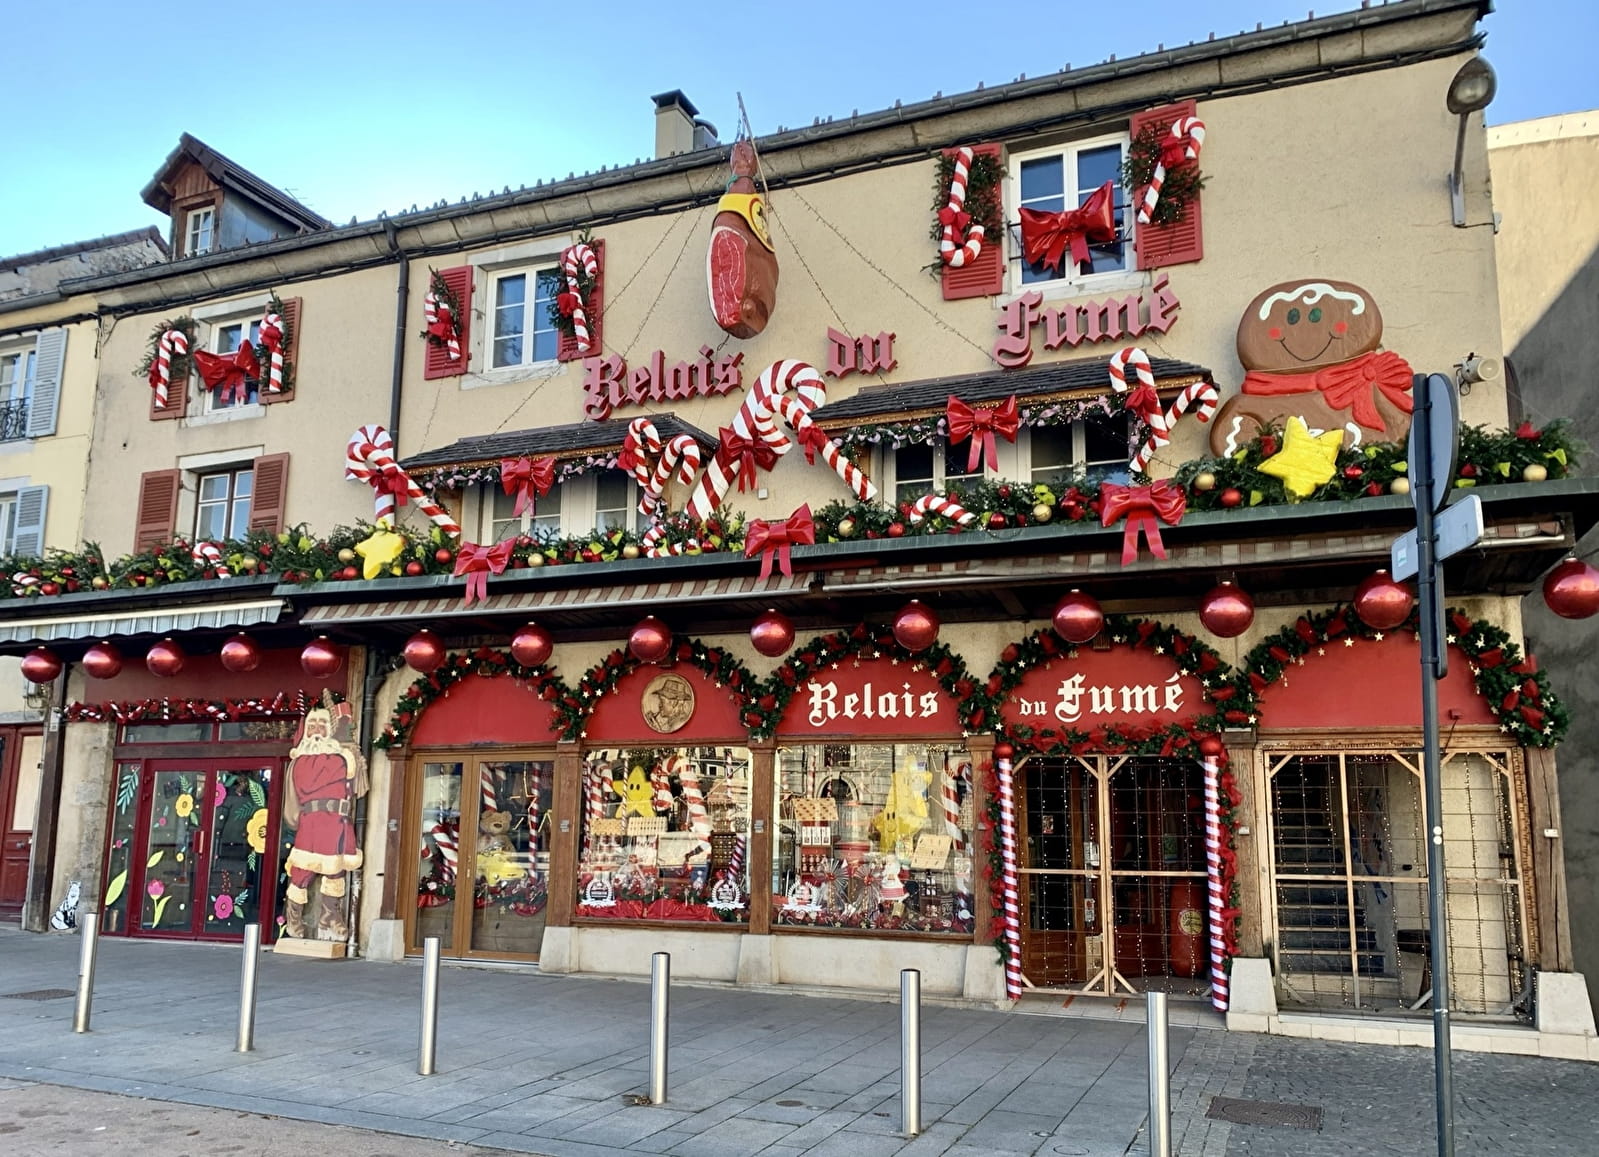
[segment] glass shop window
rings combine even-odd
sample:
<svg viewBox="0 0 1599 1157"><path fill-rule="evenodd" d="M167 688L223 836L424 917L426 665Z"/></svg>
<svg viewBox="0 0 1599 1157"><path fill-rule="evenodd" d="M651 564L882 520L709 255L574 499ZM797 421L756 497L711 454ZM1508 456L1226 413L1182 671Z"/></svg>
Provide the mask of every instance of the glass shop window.
<svg viewBox="0 0 1599 1157"><path fill-rule="evenodd" d="M748 749L731 747L637 747L589 752L583 774L583 819L576 916L598 918L742 923L748 919L751 764Z"/></svg>
<svg viewBox="0 0 1599 1157"><path fill-rule="evenodd" d="M772 880L775 923L782 925L971 935L974 928L973 879L975 825L972 762L964 746L956 744L841 744L780 748L776 767L779 820Z"/></svg>

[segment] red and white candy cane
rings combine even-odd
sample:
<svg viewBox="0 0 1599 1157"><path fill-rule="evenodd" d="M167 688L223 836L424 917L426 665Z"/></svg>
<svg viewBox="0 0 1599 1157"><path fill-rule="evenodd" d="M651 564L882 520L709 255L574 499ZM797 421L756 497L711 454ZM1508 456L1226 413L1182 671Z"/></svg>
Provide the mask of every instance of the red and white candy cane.
<svg viewBox="0 0 1599 1157"><path fill-rule="evenodd" d="M1139 224L1150 224L1152 212L1157 205L1166 174L1167 147L1182 146L1182 159L1188 161L1197 160L1205 135L1205 126L1197 117L1187 116L1177 119L1172 125L1170 135L1172 139L1164 142L1160 158L1157 162L1137 216Z"/></svg>
<svg viewBox="0 0 1599 1157"><path fill-rule="evenodd" d="M212 569L217 577L224 578L231 577L231 572L226 565L221 548L215 542L203 541L195 544L192 549L192 556L195 563L203 567Z"/></svg>
<svg viewBox="0 0 1599 1157"><path fill-rule="evenodd" d="M652 810L658 814L669 814L673 808L673 800L670 784L670 775L664 763L657 762L650 775L653 794Z"/></svg>
<svg viewBox="0 0 1599 1157"><path fill-rule="evenodd" d="M744 882L745 845L746 837L742 835L736 835L725 871L726 876L741 887Z"/></svg>
<svg viewBox="0 0 1599 1157"><path fill-rule="evenodd" d="M1207 869L1211 991L1211 1002L1216 1009L1226 1011L1228 1004L1228 978L1226 970L1226 940L1223 925L1223 912L1227 899L1223 892L1220 850L1221 844L1219 779L1219 761L1213 757L1205 757L1202 762L1204 776L1205 838Z"/></svg>
<svg viewBox="0 0 1599 1157"><path fill-rule="evenodd" d="M430 333L444 332L448 358L452 361L459 360L462 355L454 316L448 302L431 290L424 295L423 301L425 322Z"/></svg>
<svg viewBox="0 0 1599 1157"><path fill-rule="evenodd" d="M1126 347L1112 356L1107 367L1114 388L1119 394L1128 392L1127 369L1131 367L1138 383L1128 400L1128 407L1149 427L1150 432L1143 445L1130 457L1130 467L1137 472L1145 472L1156 451L1170 444L1170 431L1181 416L1197 403L1196 419L1207 423L1219 404L1219 394L1215 386L1207 382L1197 382L1185 387L1167 410L1161 409L1150 360L1146 352L1137 347Z"/></svg>
<svg viewBox="0 0 1599 1157"><path fill-rule="evenodd" d="M442 507L422 490L395 461L393 441L387 430L378 425L361 426L347 442L345 478L371 484L375 491L375 522L391 527L395 519L396 491L403 491L431 521L449 535L460 536L461 528Z"/></svg>
<svg viewBox="0 0 1599 1157"><path fill-rule="evenodd" d="M279 314L268 311L263 316L259 324L259 345L267 349L270 355L268 380L266 388L267 393L281 393L283 389L284 365L283 341L284 337L283 319Z"/></svg>
<svg viewBox="0 0 1599 1157"><path fill-rule="evenodd" d="M969 770L968 766L949 759L942 777L940 801L945 832L952 840L952 851L957 854L963 853L966 841L960 825L960 806L958 785L962 777L963 770Z"/></svg>
<svg viewBox="0 0 1599 1157"><path fill-rule="evenodd" d="M985 234L984 227L971 219L964 209L970 167L973 163L974 151L971 147L962 147L956 152L949 199L946 208L939 213L942 229L939 250L942 263L958 268L976 259L981 251ZM964 242L957 243L958 231L964 228Z"/></svg>
<svg viewBox="0 0 1599 1157"><path fill-rule="evenodd" d="M458 860L457 832L447 823L441 822L433 825L430 832L434 843L440 853L443 863L442 878L446 881L452 880L457 876Z"/></svg>
<svg viewBox="0 0 1599 1157"><path fill-rule="evenodd" d="M1023 986L1021 955L1017 858L1017 845L1011 751L1006 745L995 749L995 765L999 784L1000 828L1002 859L1002 894L1005 947L1006 992L1010 999L1020 999Z"/></svg>
<svg viewBox="0 0 1599 1157"><path fill-rule="evenodd" d="M692 485L700 472L703 460L702 448L696 440L688 434L679 434L670 439L662 449L660 459L652 476L642 490L640 505L641 512L648 515L665 508L664 494L666 486L675 472L679 481L686 486Z"/></svg>
<svg viewBox="0 0 1599 1157"><path fill-rule="evenodd" d="M580 243L563 250L560 261L567 288L569 312L573 325L576 349L583 354L590 351L592 344L586 316L586 304L583 300L578 277L580 267L585 276L592 281L598 274L598 259L593 249L588 244Z"/></svg>
<svg viewBox="0 0 1599 1157"><path fill-rule="evenodd" d="M921 523L930 513L941 515L961 525L968 525L977 517L974 513L967 510L954 500L942 495L928 494L916 500L910 511L909 518L912 523Z"/></svg>
<svg viewBox="0 0 1599 1157"><path fill-rule="evenodd" d="M619 464L630 470L635 481L642 487L649 485L652 474L650 462L662 452L663 444L657 429L648 417L639 417L632 420L625 435Z"/></svg>
<svg viewBox="0 0 1599 1157"><path fill-rule="evenodd" d="M497 811L499 807L497 786L495 773L490 768L485 766L480 773L480 813L490 811Z"/></svg>
<svg viewBox="0 0 1599 1157"><path fill-rule="evenodd" d="M696 837L698 849L706 853L710 851L711 825L697 771L692 761L680 755L672 757L669 768L677 774L689 815L689 829Z"/></svg>
<svg viewBox="0 0 1599 1157"><path fill-rule="evenodd" d="M699 547L699 541L691 537L682 541L662 543L668 527L658 520L641 536L640 545L646 557L652 558L663 557L671 557L681 555Z"/></svg>
<svg viewBox="0 0 1599 1157"><path fill-rule="evenodd" d="M877 488L870 478L849 459L842 446L812 421L806 403L786 393L775 400L774 410L800 437L808 461L814 461L812 455L819 451L825 464L832 469L860 501L868 502L877 498Z"/></svg>
<svg viewBox="0 0 1599 1157"><path fill-rule="evenodd" d="M186 355L188 351L188 339L182 331L170 328L157 339L155 359L152 368L150 382L155 394L155 400L157 408L164 408L168 405L171 373L171 360L174 355Z"/></svg>

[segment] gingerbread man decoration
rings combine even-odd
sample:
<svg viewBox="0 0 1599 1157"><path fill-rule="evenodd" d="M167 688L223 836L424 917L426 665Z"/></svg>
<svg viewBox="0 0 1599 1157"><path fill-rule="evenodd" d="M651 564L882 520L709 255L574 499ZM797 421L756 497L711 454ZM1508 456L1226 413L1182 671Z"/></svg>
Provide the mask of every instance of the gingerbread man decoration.
<svg viewBox="0 0 1599 1157"><path fill-rule="evenodd" d="M1403 442L1408 434L1412 409L1412 369L1400 355L1379 349L1383 331L1382 315L1368 292L1349 281L1283 281L1259 293L1245 310L1237 331L1237 352L1246 374L1239 394L1225 402L1211 424L1210 445L1213 455L1226 456L1251 442L1266 426L1283 429L1290 417L1300 417L1312 435L1341 429L1345 448L1354 448L1365 442Z"/></svg>

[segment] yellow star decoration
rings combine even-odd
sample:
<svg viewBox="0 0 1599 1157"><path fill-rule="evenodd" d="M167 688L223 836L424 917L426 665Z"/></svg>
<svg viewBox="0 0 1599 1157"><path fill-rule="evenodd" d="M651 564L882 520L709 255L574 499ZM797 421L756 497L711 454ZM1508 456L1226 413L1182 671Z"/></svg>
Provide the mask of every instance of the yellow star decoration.
<svg viewBox="0 0 1599 1157"><path fill-rule="evenodd" d="M1285 429L1282 449L1275 455L1263 461L1259 468L1261 472L1281 479L1291 499L1295 501L1308 496L1331 479L1335 472L1335 461L1343 439L1343 430L1331 430L1313 437L1302 417L1288 417Z"/></svg>
<svg viewBox="0 0 1599 1157"><path fill-rule="evenodd" d="M375 579L385 573L405 550L407 543L404 536L386 527L381 526L366 539L356 544L354 549L363 559L363 577L367 580Z"/></svg>

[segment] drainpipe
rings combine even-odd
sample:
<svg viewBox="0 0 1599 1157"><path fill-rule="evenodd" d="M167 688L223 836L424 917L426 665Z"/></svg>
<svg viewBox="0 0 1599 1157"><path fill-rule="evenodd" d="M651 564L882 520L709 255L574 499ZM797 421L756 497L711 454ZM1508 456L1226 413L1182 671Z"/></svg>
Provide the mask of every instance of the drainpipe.
<svg viewBox="0 0 1599 1157"><path fill-rule="evenodd" d="M377 687L384 677L383 664L374 645L367 643L364 648L365 657L361 696L360 720L357 737L358 750L371 768L373 720ZM352 958L358 955L358 937L360 904L364 870L352 874L349 927L347 943L347 956ZM355 802L354 820L356 847L364 848L367 823L367 795L362 795ZM385 872L391 867L385 863Z"/></svg>
<svg viewBox="0 0 1599 1157"><path fill-rule="evenodd" d="M396 256L399 266L396 293L397 293L389 420L388 430L398 453L402 387L405 357L406 322L409 288L409 257L399 246L396 227L390 219L384 219L383 224L390 251Z"/></svg>

